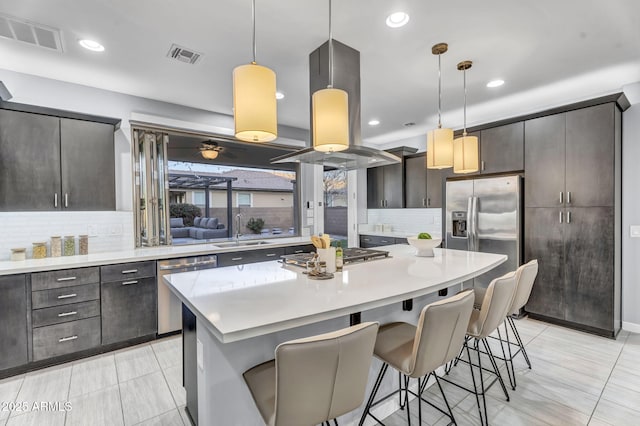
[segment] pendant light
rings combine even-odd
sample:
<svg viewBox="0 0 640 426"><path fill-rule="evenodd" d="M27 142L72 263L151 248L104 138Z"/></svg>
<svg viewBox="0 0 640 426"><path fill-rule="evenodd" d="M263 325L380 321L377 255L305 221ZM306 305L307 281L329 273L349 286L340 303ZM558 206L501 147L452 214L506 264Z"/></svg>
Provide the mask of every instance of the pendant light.
<svg viewBox="0 0 640 426"><path fill-rule="evenodd" d="M252 0L252 21L253 61L249 64L236 67L233 71L233 92L235 135L237 139L250 142L268 142L277 139L277 112L276 89L276 75L272 70L256 64L256 47L255 0Z"/></svg>
<svg viewBox="0 0 640 426"><path fill-rule="evenodd" d="M464 97L464 105L463 109L464 113L463 126L463 132L461 137L457 138L453 141L454 151L454 173L471 173L479 170L479 163L478 140L477 136L468 136L466 129L466 106L467 100L466 77L466 71L472 67L472 61L464 61L457 64L457 69L463 71Z"/></svg>
<svg viewBox="0 0 640 426"><path fill-rule="evenodd" d="M427 133L427 154L426 158L427 168L432 169L441 169L448 168L453 166L453 130L448 128L442 128L441 117L441 54L447 52L449 46L445 43L440 43L432 46L432 53L438 57L438 128L432 130Z"/></svg>
<svg viewBox="0 0 640 426"><path fill-rule="evenodd" d="M329 0L329 39L328 43L329 53L329 83L326 89L321 89L312 94L312 124L313 132L312 137L314 150L324 152L332 152L343 151L349 147L349 124L348 95L346 91L339 89L333 88L333 49L332 26L332 2Z"/></svg>

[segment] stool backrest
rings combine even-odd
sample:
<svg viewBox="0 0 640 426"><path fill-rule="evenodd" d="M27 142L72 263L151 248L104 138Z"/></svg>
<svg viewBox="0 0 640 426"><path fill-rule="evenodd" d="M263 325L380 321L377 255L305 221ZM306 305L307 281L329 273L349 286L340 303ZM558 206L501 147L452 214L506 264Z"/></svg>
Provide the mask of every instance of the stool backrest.
<svg viewBox="0 0 640 426"><path fill-rule="evenodd" d="M472 334L476 337L481 339L486 337L496 329L504 320L509 311L515 294L516 286L516 274L515 270L495 279L489 284L478 316L478 320L474 323L476 327Z"/></svg>
<svg viewBox="0 0 640 426"><path fill-rule="evenodd" d="M428 305L422 309L419 319L413 346L412 363L410 367L412 377L422 377L448 362L457 356L463 344L474 302L474 293L469 290L448 298Z"/></svg>
<svg viewBox="0 0 640 426"><path fill-rule="evenodd" d="M276 376L275 425L315 425L335 418L359 407L363 402L378 329L378 322L368 322L334 332L283 343L276 348Z"/></svg>
<svg viewBox="0 0 640 426"><path fill-rule="evenodd" d="M536 259L534 259L529 262L519 267L516 271L516 276L517 282L515 295L509 311L510 314L518 314L520 309L526 304L530 296L534 282L538 272L538 263Z"/></svg>

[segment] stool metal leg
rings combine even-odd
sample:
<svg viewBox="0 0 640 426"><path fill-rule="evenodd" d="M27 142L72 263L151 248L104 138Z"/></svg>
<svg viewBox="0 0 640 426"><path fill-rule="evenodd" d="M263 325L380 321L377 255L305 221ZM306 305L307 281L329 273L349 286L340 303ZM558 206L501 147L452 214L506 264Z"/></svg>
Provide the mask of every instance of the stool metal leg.
<svg viewBox="0 0 640 426"><path fill-rule="evenodd" d="M506 400L509 401L510 399L505 384L494 357L492 352L486 339L482 339L483 346L484 346L487 353L490 361L500 384L505 395ZM480 352L478 352L478 356L480 359Z"/></svg>
<svg viewBox="0 0 640 426"><path fill-rule="evenodd" d="M362 426L367 416L368 415L375 419L377 422L382 424L382 422L373 415L370 411L377 393L383 380L385 374L389 366L387 363L383 363L379 373L372 389L371 394L368 400L358 426Z"/></svg>
<svg viewBox="0 0 640 426"><path fill-rule="evenodd" d="M531 363L528 356L523 342L515 325L514 319L510 317L506 317L516 338L518 345L519 345L529 369L531 369Z"/></svg>
<svg viewBox="0 0 640 426"><path fill-rule="evenodd" d="M515 389L515 371L512 378L512 371L509 367L509 363L511 359L506 357L506 352L504 346L504 342L501 335L500 330L499 325L496 330L498 334L498 340L499 340L503 357L502 359L505 361L505 364L510 385L514 391ZM488 346L490 342L486 341L486 345ZM507 343L508 341L508 334L507 336ZM506 322L505 325L506 327Z"/></svg>

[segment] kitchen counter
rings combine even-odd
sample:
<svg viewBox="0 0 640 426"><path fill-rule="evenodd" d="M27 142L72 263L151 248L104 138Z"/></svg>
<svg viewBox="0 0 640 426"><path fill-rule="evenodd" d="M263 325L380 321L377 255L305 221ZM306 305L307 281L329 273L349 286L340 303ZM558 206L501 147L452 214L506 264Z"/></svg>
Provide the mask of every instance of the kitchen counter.
<svg viewBox="0 0 640 426"><path fill-rule="evenodd" d="M85 255L50 257L42 259L30 259L23 261L0 261L0 276L5 275L46 271L132 262L148 260L156 260L221 253L252 250L276 247L284 247L311 243L309 237L291 237L287 238L268 239L268 244L233 247L218 247L215 242L204 244L183 245L141 248L114 252L108 252Z"/></svg>
<svg viewBox="0 0 640 426"><path fill-rule="evenodd" d="M264 425L242 377L244 371L273 357L276 346L285 341L337 330L348 326L350 314L361 312L362 321L378 321L382 324L393 321L405 321L415 323L422 307L440 298L436 291L451 288L453 294L460 289L461 282L485 272L506 261L507 257L503 255L442 249L435 249L435 257L415 257L413 248L404 244L380 247L389 251L392 257L367 262L345 265L343 273L336 273L332 280L309 280L301 268L273 261L174 274L164 277L167 284L183 303L183 358L188 412L201 425ZM356 425L362 410L356 410L338 419L342 425ZM375 408L377 414L393 412L396 399L391 398ZM398 383L389 374L381 388L381 393L386 394ZM404 311L400 302L412 298L416 309ZM374 376L381 363L374 359L370 376Z"/></svg>

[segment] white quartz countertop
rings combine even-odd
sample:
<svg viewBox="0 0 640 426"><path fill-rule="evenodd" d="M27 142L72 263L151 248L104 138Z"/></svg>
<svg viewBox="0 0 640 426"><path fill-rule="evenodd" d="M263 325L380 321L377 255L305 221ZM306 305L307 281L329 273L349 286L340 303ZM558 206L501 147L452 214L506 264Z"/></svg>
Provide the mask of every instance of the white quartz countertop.
<svg viewBox="0 0 640 426"><path fill-rule="evenodd" d="M407 245L394 245L379 248L388 251L392 257L369 262L346 265L342 273L336 273L332 280L312 280L306 276L301 268L274 261L167 275L165 279L171 289L221 342L227 343L280 331L382 306L435 292L485 272L506 261L507 256L494 254L443 249L434 249L435 257L415 257L413 248Z"/></svg>
<svg viewBox="0 0 640 426"><path fill-rule="evenodd" d="M219 248L215 242L205 244L201 244L155 247L141 248L137 249L72 256L52 257L41 259L30 259L22 261L0 261L0 276L5 275L75 268L151 260L155 260L239 251L244 251L277 247L283 247L295 245L310 244L310 237L291 237L287 238L267 239L268 244Z"/></svg>

